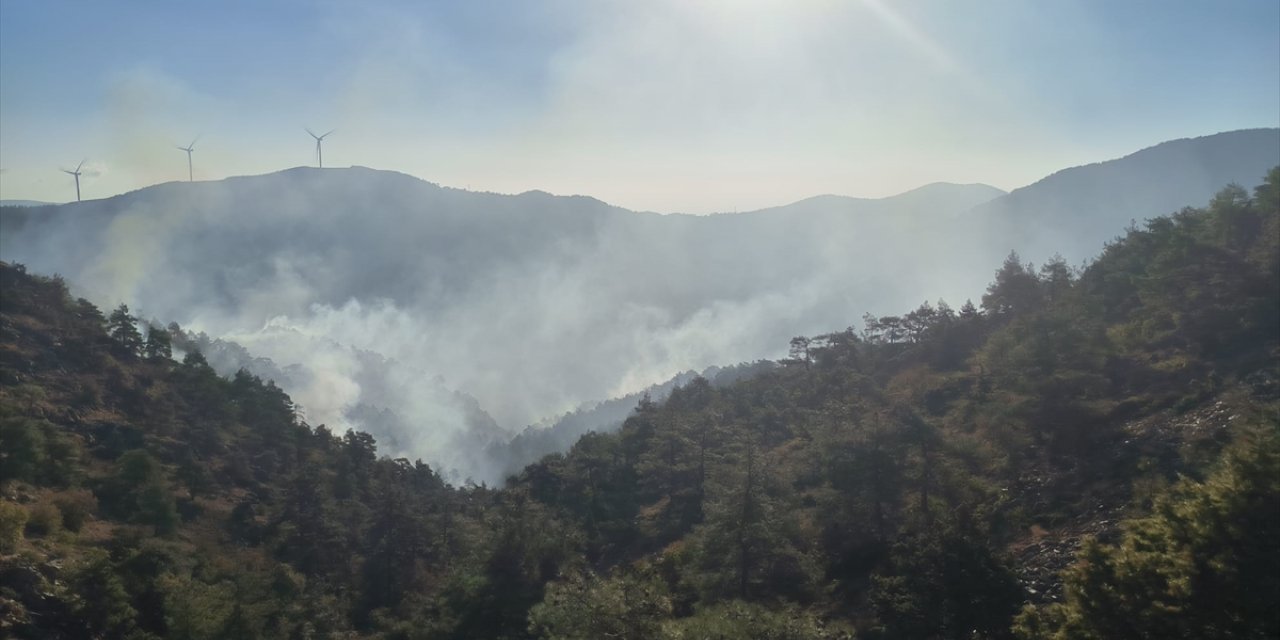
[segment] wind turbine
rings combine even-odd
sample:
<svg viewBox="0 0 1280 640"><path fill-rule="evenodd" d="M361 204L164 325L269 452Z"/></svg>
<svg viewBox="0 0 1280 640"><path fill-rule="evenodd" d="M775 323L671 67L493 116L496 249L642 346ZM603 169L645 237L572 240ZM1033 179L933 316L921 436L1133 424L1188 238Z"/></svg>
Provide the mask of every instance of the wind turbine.
<svg viewBox="0 0 1280 640"><path fill-rule="evenodd" d="M78 164L74 171L65 169L61 169L63 172L74 176L76 188L77 202L81 201L79 178L81 174L81 168L86 160L82 160L82 162Z"/></svg>
<svg viewBox="0 0 1280 640"><path fill-rule="evenodd" d="M331 130L321 135L317 135L308 128L305 130L316 140L316 155L319 168L323 168L322 155L322 149L321 144L323 139L335 131Z"/></svg>
<svg viewBox="0 0 1280 640"><path fill-rule="evenodd" d="M192 166L192 156L191 156L195 143L201 136L197 136L187 147L176 146L177 149L185 151L188 156L189 182L193 181Z"/></svg>

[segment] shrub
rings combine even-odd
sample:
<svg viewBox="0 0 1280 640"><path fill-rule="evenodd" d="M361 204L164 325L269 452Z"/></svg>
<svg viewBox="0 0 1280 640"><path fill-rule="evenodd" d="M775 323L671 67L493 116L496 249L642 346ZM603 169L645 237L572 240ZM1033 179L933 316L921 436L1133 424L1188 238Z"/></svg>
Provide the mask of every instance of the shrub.
<svg viewBox="0 0 1280 640"><path fill-rule="evenodd" d="M66 491L55 495L53 502L60 512L63 527L72 532L78 532L89 517L97 508L97 501L93 494L86 490L80 489L78 490Z"/></svg>
<svg viewBox="0 0 1280 640"><path fill-rule="evenodd" d="M28 511L19 505L5 501L0 501L0 553L12 553L22 539L23 531L28 518Z"/></svg>
<svg viewBox="0 0 1280 640"><path fill-rule="evenodd" d="M61 525L61 515L59 511L54 505L47 503L38 503L29 509L27 522L25 528L25 535L29 537L44 537L56 533Z"/></svg>

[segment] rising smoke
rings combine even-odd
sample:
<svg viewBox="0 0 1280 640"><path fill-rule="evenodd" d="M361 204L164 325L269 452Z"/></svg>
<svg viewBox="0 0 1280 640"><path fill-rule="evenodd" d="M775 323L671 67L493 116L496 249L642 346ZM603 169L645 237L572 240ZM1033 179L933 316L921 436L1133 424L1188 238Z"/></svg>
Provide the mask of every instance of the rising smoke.
<svg viewBox="0 0 1280 640"><path fill-rule="evenodd" d="M637 391L688 370L782 355L790 337L844 329L866 313L899 313L928 300L977 298L1005 252L1014 247L1038 261L1059 250L1074 264L1094 253L1129 222L1204 201L1227 181L1255 183L1277 159L1276 130L1177 143L1183 146L1055 177L1065 190L1036 186L1005 196L988 186L935 185L882 201L824 196L777 209L734 215L690 216L634 213L585 197L556 197L536 192L511 196L447 189L401 174L363 169L301 170L207 183L171 183L105 200L48 208L4 210L0 257L67 278L77 292L107 308L124 301L145 317L177 322L188 332L234 343L271 362L210 358L225 367L246 366L278 381L301 407L308 423L371 431L387 454L423 459L459 478L498 482L501 472L482 451L530 425L588 403ZM1087 223L1075 225L1043 216L1071 216L1066 188L1089 195ZM1230 145L1235 161L1208 165L1195 153ZM1052 239L1035 233L1052 221Z"/></svg>

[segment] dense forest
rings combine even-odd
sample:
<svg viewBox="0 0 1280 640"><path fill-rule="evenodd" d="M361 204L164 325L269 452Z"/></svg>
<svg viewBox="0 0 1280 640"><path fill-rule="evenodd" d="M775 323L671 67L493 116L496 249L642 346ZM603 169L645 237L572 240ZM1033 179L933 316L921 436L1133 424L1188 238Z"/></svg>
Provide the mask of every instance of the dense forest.
<svg viewBox="0 0 1280 640"><path fill-rule="evenodd" d="M660 403L644 399L616 433L587 433L568 451L530 464L499 487L451 485L424 463L380 456L369 434L308 425L281 389L246 372L220 378L197 351L178 353L167 329L138 322L123 305L108 313L70 295L63 279L28 274L22 265L0 264L0 633L25 638L733 639L902 638L1275 638L1280 632L1280 326L1280 172L1277 167L1253 193L1228 186L1205 209L1188 209L1132 227L1081 270L1057 259L1034 269L1011 253L978 304L925 303L901 316L863 318L862 327L794 339L783 365L720 387L697 377Z"/></svg>

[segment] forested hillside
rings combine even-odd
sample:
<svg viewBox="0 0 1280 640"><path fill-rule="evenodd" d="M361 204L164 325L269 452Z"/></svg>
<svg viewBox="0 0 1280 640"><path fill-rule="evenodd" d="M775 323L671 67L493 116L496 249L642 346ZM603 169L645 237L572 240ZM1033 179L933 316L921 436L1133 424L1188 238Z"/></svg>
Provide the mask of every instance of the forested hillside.
<svg viewBox="0 0 1280 640"><path fill-rule="evenodd" d="M4 263L0 274L0 634L23 638L669 638L1265 638L1280 635L1280 366L1280 171L1277 167L1253 193L1228 186L1204 209L1187 209L1131 229L1080 272L1059 259L1034 268L1011 254L978 302L924 304L899 316L864 318L863 326L794 340L782 366L721 386L696 378L659 403L643 399L618 432L585 435L569 450L527 466L500 488L449 485L424 463L378 457L372 436L306 424L281 389L248 373L219 378L199 352L175 354L167 331L137 323L125 305L107 313L69 295L65 282Z"/></svg>
<svg viewBox="0 0 1280 640"><path fill-rule="evenodd" d="M892 314L941 297L955 303L980 294L994 267L1012 248L1038 264L1059 252L1073 268L1092 258L1129 223L1204 204L1223 186L1236 181L1252 189L1280 158L1280 128L1235 131L1159 144L1118 159L1061 171L1006 195L989 185L936 183L882 199L822 196L771 209L704 216L631 212L588 197L529 192L511 196L445 187L394 171L299 167L265 175L155 185L113 197L46 207L0 207L0 258L42 274L63 274L73 292L106 309L127 303L141 318L242 346L275 367L248 367L287 391L312 423L366 431L391 455L423 459L447 477L499 483L508 467L477 452L501 447L525 428L606 399L634 394L683 372L784 356L789 338L844 328L865 313ZM205 354L216 369L226 361L211 352Z"/></svg>

